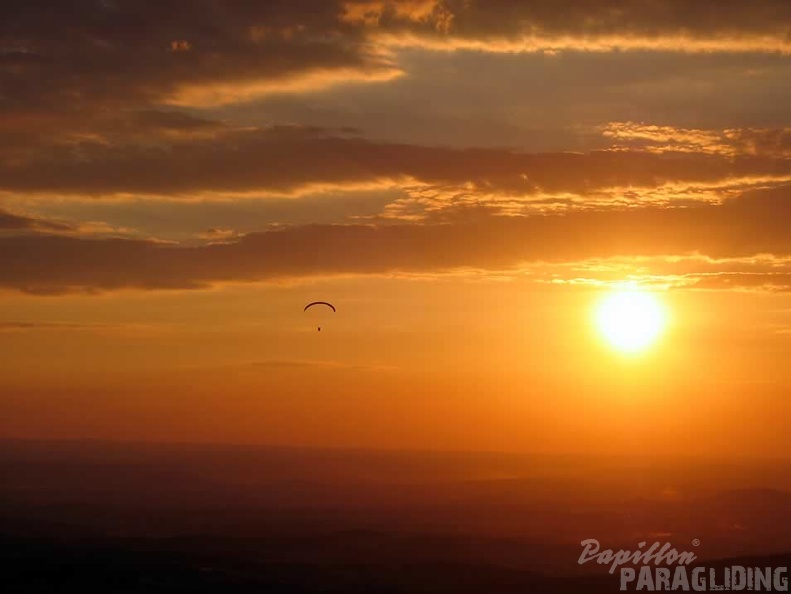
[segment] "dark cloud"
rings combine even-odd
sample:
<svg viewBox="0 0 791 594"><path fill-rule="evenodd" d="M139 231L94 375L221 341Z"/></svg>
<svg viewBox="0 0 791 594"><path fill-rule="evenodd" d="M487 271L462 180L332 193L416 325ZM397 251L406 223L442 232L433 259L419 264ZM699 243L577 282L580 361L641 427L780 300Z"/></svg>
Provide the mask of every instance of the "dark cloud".
<svg viewBox="0 0 791 594"><path fill-rule="evenodd" d="M103 164L95 146L118 148L109 157L112 167L122 167L129 144L163 147L163 138L207 135L224 126L172 110L172 106L201 106L239 102L282 91L297 92L354 80L384 80L399 74L381 34L407 32L447 41L460 40L475 41L482 50L502 39L519 39L528 34L568 38L584 47L589 41L614 35L629 39L669 39L670 49L678 49L673 35L700 36L737 43L755 36L770 50L774 39L789 45L789 4L781 0L735 1L637 0L627 3L620 0L515 2L502 0L406 0L400 1L344 0L217 0L153 2L130 0L71 0L63 2L8 0L0 10L0 132L5 136L0 151L0 164L10 167L29 164L37 165L44 151L52 160L75 158L98 165Z"/></svg>
<svg viewBox="0 0 791 594"><path fill-rule="evenodd" d="M318 128L280 126L257 130L226 130L204 137L175 138L162 145L110 145L86 141L77 146L56 148L23 163L0 165L0 190L95 195L128 193L189 196L197 192L293 191L310 185L354 185L413 180L432 185L473 183L478 190L527 194L540 192L583 192L607 186L653 186L669 181L712 181L734 176L789 174L791 161L758 155L734 158L717 155L669 153L665 155L603 151L584 154L532 154L503 149L460 149L381 143Z"/></svg>
<svg viewBox="0 0 791 594"><path fill-rule="evenodd" d="M393 67L367 45L359 28L338 21L340 9L336 3L319 0L230 1L220 0L150 2L133 0L69 0L61 2L9 0L0 10L0 129L16 126L43 129L46 133L73 128L125 109L146 110L166 103L193 104L243 100L249 95L307 84L312 76L337 79L381 77L394 73Z"/></svg>
<svg viewBox="0 0 791 594"><path fill-rule="evenodd" d="M114 128L128 134L142 131L148 133L193 133L217 131L221 130L225 127L221 123L204 119L182 112L150 109L146 110L130 112L122 118L110 119L107 126L110 130Z"/></svg>
<svg viewBox="0 0 791 594"><path fill-rule="evenodd" d="M308 225L250 234L235 242L188 247L118 239L84 239L56 236L23 236L0 238L0 286L34 293L54 293L72 290L199 288L215 283L254 281L339 274L382 274L398 272L436 272L460 268L503 269L533 261L565 262L595 257L675 255L697 253L716 258L737 258L760 254L791 255L791 238L786 229L791 216L791 185L776 189L750 192L723 205L673 209L651 208L576 212L563 215L523 217L480 217L451 224L421 225Z"/></svg>
<svg viewBox="0 0 791 594"><path fill-rule="evenodd" d="M778 46L788 48L788 37L791 8L785 0L759 0L750 3L737 0L698 0L692 3L685 0L541 0L529 2L518 2L511 0L347 0L346 4L346 19L352 22L364 23L379 30L416 33L429 38L440 39L452 44L454 40L477 41L484 47L495 46L498 41L519 41L527 37L560 38L571 36L571 46L578 45L582 47L601 38L620 38L623 44L677 37L686 38L728 41L763 40L764 45L773 41ZM687 49L682 46L674 48L668 43L668 49Z"/></svg>
<svg viewBox="0 0 791 594"><path fill-rule="evenodd" d="M789 46L790 7L785 0L728 1L714 0L637 0L628 3L621 0L514 2L510 0L405 0L401 1L357 0L217 0L152 2L131 0L7 0L0 11L0 128L22 118L32 124L58 121L61 125L123 109L146 109L168 103L198 105L242 101L256 95L313 84L339 82L393 77L397 71L377 37L386 32L410 32L451 43L455 40L475 41L482 50L500 40L521 39L527 35L566 38L581 48L599 38L670 39L667 49L679 49L678 35L709 38L725 44L759 39L767 51ZM608 47L619 46L611 39Z"/></svg>
<svg viewBox="0 0 791 594"><path fill-rule="evenodd" d="M0 232L5 231L15 232L24 231L60 232L73 231L75 227L67 223L46 220L39 218L19 215L0 210Z"/></svg>
<svg viewBox="0 0 791 594"><path fill-rule="evenodd" d="M726 131L726 136L730 142L734 144L737 149L744 153L749 153L769 155L776 155L780 157L788 157L791 153L791 128L784 128L782 129L738 129Z"/></svg>

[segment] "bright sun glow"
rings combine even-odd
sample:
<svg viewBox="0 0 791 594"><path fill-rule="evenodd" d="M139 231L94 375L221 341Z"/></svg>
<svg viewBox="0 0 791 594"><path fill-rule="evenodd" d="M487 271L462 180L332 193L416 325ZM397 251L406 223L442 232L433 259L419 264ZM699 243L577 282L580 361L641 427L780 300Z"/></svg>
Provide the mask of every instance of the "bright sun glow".
<svg viewBox="0 0 791 594"><path fill-rule="evenodd" d="M658 298L651 293L638 291L621 291L610 294L603 299L599 305L596 314L596 321L599 331L611 346L622 352L633 353L644 349L654 343L662 332L666 324L666 313Z"/></svg>

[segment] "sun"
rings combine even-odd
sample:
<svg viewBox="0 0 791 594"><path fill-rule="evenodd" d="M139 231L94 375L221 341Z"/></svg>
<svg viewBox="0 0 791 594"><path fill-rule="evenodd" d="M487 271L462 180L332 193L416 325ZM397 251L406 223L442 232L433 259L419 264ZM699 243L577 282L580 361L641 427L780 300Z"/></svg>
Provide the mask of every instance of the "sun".
<svg viewBox="0 0 791 594"><path fill-rule="evenodd" d="M654 343L662 333L667 323L666 311L659 299L653 293L634 290L625 290L609 294L598 304L595 321L599 331L606 341L616 350L626 353L634 353L642 351Z"/></svg>

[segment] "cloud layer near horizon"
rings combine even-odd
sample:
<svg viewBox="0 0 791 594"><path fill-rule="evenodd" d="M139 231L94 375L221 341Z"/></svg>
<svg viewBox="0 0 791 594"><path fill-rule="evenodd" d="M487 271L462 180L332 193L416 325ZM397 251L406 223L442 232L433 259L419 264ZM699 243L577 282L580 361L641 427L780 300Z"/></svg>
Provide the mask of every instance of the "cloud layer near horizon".
<svg viewBox="0 0 791 594"><path fill-rule="evenodd" d="M564 263L590 259L635 256L664 257L695 254L709 259L741 259L742 269L726 270L732 284L751 285L753 281L751 263L766 264L768 253L775 259L757 284L787 287L790 272L791 238L787 232L787 222L791 217L791 185L768 190L756 190L719 204L675 209L652 207L521 217L498 217L474 212L453 224L307 225L254 233L223 243L191 247L182 247L138 240L77 238L40 234L0 237L0 259L6 264L0 272L0 286L39 294L131 288L156 289L190 289L218 283L277 280L346 274L435 273L463 268L508 270L536 262ZM733 283L733 279L740 273L745 282Z"/></svg>

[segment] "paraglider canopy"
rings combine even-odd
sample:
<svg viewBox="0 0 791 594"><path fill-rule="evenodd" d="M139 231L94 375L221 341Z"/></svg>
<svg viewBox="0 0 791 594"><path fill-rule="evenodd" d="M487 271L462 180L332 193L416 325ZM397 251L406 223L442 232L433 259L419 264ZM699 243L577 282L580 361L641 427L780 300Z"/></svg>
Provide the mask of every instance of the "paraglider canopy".
<svg viewBox="0 0 791 594"><path fill-rule="evenodd" d="M310 307L317 305L324 305L329 307L334 311L332 312L336 312L336 308L331 304L327 302L321 301L315 301L317 302L308 303L310 304L306 305L303 311L307 311Z"/></svg>
<svg viewBox="0 0 791 594"><path fill-rule="evenodd" d="M317 305L323 305L328 307L332 309L333 312L336 312L336 308L330 303L322 301L315 301L317 302L312 302L305 306L303 311L307 311L310 308ZM319 326L317 327L318 331L321 331L321 327Z"/></svg>

